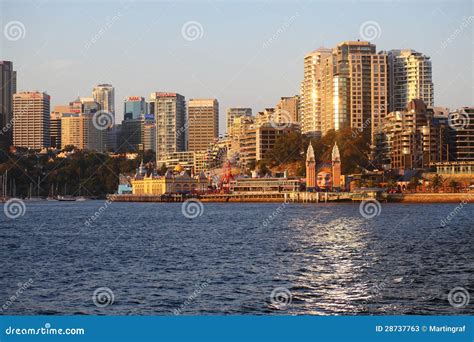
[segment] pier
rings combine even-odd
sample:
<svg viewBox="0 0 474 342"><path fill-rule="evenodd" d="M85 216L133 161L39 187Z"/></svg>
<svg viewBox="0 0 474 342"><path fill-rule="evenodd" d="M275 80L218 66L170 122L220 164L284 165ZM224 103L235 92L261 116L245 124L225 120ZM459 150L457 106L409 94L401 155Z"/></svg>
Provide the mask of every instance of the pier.
<svg viewBox="0 0 474 342"><path fill-rule="evenodd" d="M380 201L387 201L386 194L377 192L365 192L361 193L357 192L241 192L243 193L220 194L207 194L196 196L187 196L179 194L153 195L133 195L129 194L123 195L108 195L109 200L119 202L183 202L190 198L196 198L203 202L270 202L309 203L347 202L356 202L366 200L376 199Z"/></svg>

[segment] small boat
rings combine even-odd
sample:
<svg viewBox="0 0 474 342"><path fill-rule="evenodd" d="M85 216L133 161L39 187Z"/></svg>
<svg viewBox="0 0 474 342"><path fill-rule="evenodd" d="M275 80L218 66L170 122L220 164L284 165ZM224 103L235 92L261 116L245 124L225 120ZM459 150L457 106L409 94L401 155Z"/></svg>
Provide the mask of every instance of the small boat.
<svg viewBox="0 0 474 342"><path fill-rule="evenodd" d="M30 202L34 202L43 201L44 199L40 197L28 197L30 198L26 198L25 200Z"/></svg>
<svg viewBox="0 0 474 342"><path fill-rule="evenodd" d="M57 198L58 201L76 201L76 198L72 196L63 196L59 195Z"/></svg>
<svg viewBox="0 0 474 342"><path fill-rule="evenodd" d="M80 196L76 198L76 201L87 201L87 197L86 199L84 196Z"/></svg>

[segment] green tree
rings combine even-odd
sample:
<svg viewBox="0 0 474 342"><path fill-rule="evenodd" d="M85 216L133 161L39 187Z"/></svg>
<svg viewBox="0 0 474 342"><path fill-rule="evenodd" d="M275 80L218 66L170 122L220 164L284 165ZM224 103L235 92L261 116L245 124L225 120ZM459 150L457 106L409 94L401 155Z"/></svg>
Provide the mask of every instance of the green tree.
<svg viewBox="0 0 474 342"><path fill-rule="evenodd" d="M438 192L440 187L444 185L445 180L442 175L436 174L435 174L432 180L432 187L435 192Z"/></svg>
<svg viewBox="0 0 474 342"><path fill-rule="evenodd" d="M408 184L408 188L413 192L416 192L419 185L420 179L417 177L415 176L411 178Z"/></svg>
<svg viewBox="0 0 474 342"><path fill-rule="evenodd" d="M451 179L449 183L449 187L451 187L453 192L457 192L459 185L459 184L455 179Z"/></svg>

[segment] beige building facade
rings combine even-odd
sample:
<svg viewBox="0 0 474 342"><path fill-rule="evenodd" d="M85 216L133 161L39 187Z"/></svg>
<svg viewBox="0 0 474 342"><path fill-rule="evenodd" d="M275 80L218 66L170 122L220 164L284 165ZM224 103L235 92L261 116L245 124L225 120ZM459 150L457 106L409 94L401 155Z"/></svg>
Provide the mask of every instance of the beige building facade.
<svg viewBox="0 0 474 342"><path fill-rule="evenodd" d="M14 146L35 149L41 149L45 147L50 147L50 97L48 94L39 92L22 92L13 95L13 142Z"/></svg>
<svg viewBox="0 0 474 342"><path fill-rule="evenodd" d="M218 138L219 128L219 107L217 99L190 99L188 102L188 151L200 151L207 150L212 143Z"/></svg>

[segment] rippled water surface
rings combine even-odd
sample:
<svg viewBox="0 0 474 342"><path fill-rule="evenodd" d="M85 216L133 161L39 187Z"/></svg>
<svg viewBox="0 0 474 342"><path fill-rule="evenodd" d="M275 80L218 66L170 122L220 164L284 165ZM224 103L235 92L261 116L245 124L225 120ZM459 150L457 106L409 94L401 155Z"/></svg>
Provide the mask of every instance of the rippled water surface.
<svg viewBox="0 0 474 342"><path fill-rule="evenodd" d="M103 201L82 202L46 202L28 203L23 217L8 220L0 208L0 306L4 308L3 314L105 314L109 315L229 314L473 314L474 205L463 205L445 225L440 223L456 208L456 204L383 204L380 214L371 220L361 217L358 204L204 204L202 215L192 219L183 216L180 203L114 203L102 210ZM448 294L454 287L462 287L470 293L471 303L456 309L448 302ZM108 287L113 293L114 303L104 307L94 305L93 292L100 287ZM84 222L97 212L97 218L88 225ZM24 284L30 280L23 290L19 293L19 283Z"/></svg>

